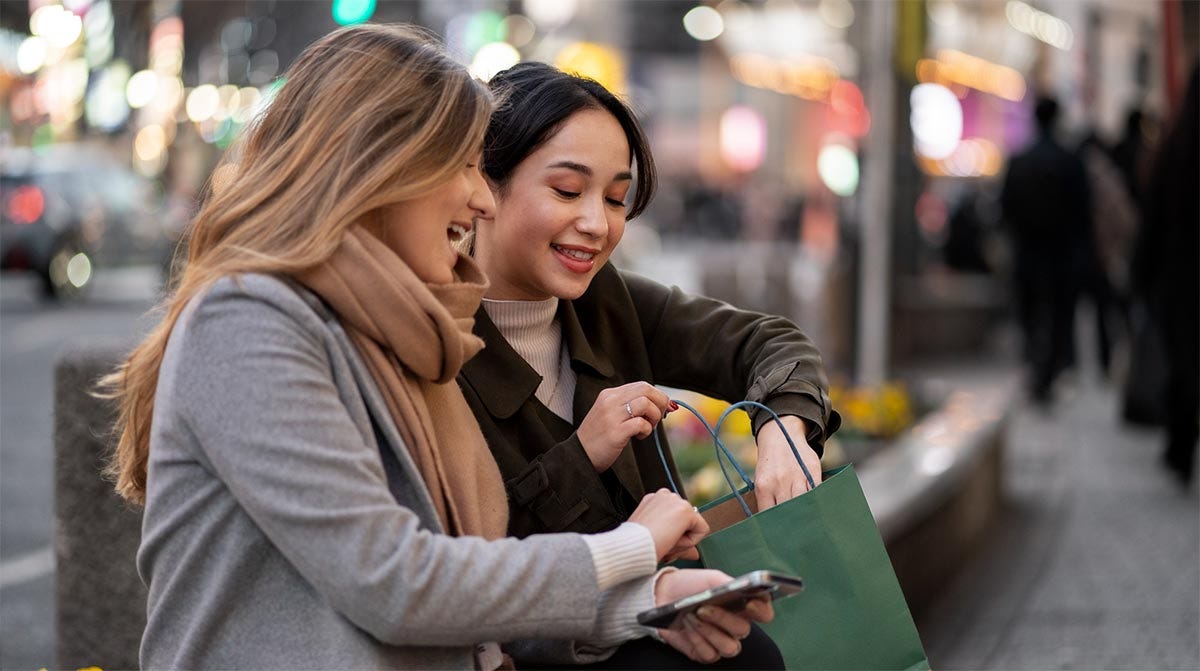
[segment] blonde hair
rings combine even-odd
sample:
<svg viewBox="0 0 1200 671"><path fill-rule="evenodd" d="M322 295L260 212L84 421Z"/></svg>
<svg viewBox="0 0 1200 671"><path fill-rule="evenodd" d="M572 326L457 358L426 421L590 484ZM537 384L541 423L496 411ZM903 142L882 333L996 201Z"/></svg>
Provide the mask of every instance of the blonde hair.
<svg viewBox="0 0 1200 671"><path fill-rule="evenodd" d="M150 428L160 367L168 338L184 306L219 277L241 273L293 274L320 264L333 255L349 226L367 222L380 208L419 196L445 181L479 152L492 105L487 89L450 58L430 34L413 26L372 24L338 29L308 47L285 74L285 82L272 101L214 173L225 182L218 186L211 177L207 198L189 231L187 261L174 292L163 302L164 319L134 350L118 370L100 382L104 393L119 400L118 443L107 470L121 496L139 505L145 501Z"/></svg>

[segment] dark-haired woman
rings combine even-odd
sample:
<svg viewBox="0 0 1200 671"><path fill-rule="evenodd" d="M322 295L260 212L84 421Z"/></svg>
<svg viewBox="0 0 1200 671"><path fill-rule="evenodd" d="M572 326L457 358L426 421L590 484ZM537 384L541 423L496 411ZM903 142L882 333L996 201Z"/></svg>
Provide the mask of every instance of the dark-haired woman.
<svg viewBox="0 0 1200 671"><path fill-rule="evenodd" d="M763 402L782 416L810 471L819 478L819 454L825 439L841 421L830 408L821 356L810 340L786 319L741 310L615 269L607 260L622 237L626 221L640 214L651 199L655 183L654 163L645 136L629 108L599 84L538 63L524 63L497 75L489 85L509 102L493 115L485 140L483 168L497 201L496 217L478 226L472 252L492 283L476 316L475 332L487 343L483 352L465 365L458 379L497 460L510 497L510 533L522 537L541 532L605 530L622 523L642 494L669 484L651 435L672 403L654 384L691 389L731 401L747 398ZM757 477L759 502L766 507L804 493L808 485L779 428L762 413L752 417L759 450Z"/></svg>

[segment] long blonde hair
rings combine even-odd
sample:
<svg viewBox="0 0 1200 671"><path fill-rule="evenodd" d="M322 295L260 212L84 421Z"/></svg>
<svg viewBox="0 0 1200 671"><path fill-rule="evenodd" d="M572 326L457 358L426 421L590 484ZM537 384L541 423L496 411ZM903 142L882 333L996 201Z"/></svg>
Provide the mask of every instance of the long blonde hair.
<svg viewBox="0 0 1200 671"><path fill-rule="evenodd" d="M121 496L140 505L145 499L151 422L161 363L170 333L185 305L221 276L242 273L293 274L322 263L332 255L350 226L365 222L380 208L417 197L448 179L479 151L493 104L485 88L447 55L430 34L412 26L375 24L342 28L311 44L288 70L284 84L266 110L247 130L240 144L229 152L210 180L207 197L189 232L187 263L174 291L163 303L164 319L101 386L120 403L117 431L120 438L107 470Z"/></svg>

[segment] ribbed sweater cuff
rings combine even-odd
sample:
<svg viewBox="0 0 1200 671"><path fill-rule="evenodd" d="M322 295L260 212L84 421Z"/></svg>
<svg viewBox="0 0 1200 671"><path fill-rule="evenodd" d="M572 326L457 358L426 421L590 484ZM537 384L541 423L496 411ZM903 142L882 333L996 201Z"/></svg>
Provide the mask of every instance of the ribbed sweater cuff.
<svg viewBox="0 0 1200 671"><path fill-rule="evenodd" d="M653 575L628 581L609 590L602 595L599 606L596 626L589 644L600 647L610 647L619 645L629 640L648 636L652 636L661 641L656 629L637 624L637 614L655 607L654 591L658 580L663 573L678 570L672 567L666 567Z"/></svg>
<svg viewBox="0 0 1200 671"><path fill-rule="evenodd" d="M598 589L603 592L614 586L632 579L653 574L657 564L657 560L653 538L647 528L637 523L625 522L616 529L608 532L583 536L590 549L597 577Z"/></svg>

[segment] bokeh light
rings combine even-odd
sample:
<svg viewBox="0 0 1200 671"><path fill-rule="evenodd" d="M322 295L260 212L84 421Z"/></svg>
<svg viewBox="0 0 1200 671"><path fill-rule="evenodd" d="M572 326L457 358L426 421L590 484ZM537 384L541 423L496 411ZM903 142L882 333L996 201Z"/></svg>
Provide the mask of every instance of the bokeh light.
<svg viewBox="0 0 1200 671"><path fill-rule="evenodd" d="M938 84L924 83L914 87L910 95L911 111L910 121L917 153L930 159L940 159L948 157L954 150L962 136L963 117L961 104L956 96L947 88Z"/></svg>
<svg viewBox="0 0 1200 671"><path fill-rule="evenodd" d="M488 81L498 73L511 67L520 62L521 56L517 49L507 42L492 42L482 46L476 54L469 68L472 75L484 81Z"/></svg>
<svg viewBox="0 0 1200 671"><path fill-rule="evenodd" d="M688 34L695 39L702 41L712 40L720 36L724 30L724 21L720 13L711 7L702 5L693 8L686 13L683 19L683 24Z"/></svg>
<svg viewBox="0 0 1200 671"><path fill-rule="evenodd" d="M834 193L844 198L854 194L858 187L860 173L858 157L850 147L835 140L824 145L818 155L817 161L818 173L823 183Z"/></svg>
<svg viewBox="0 0 1200 671"><path fill-rule="evenodd" d="M748 172L755 170L761 165L765 157L766 147L766 123L761 113L751 107L743 105L736 105L726 110L721 116L719 130L719 142L721 155L726 164L735 171Z"/></svg>

